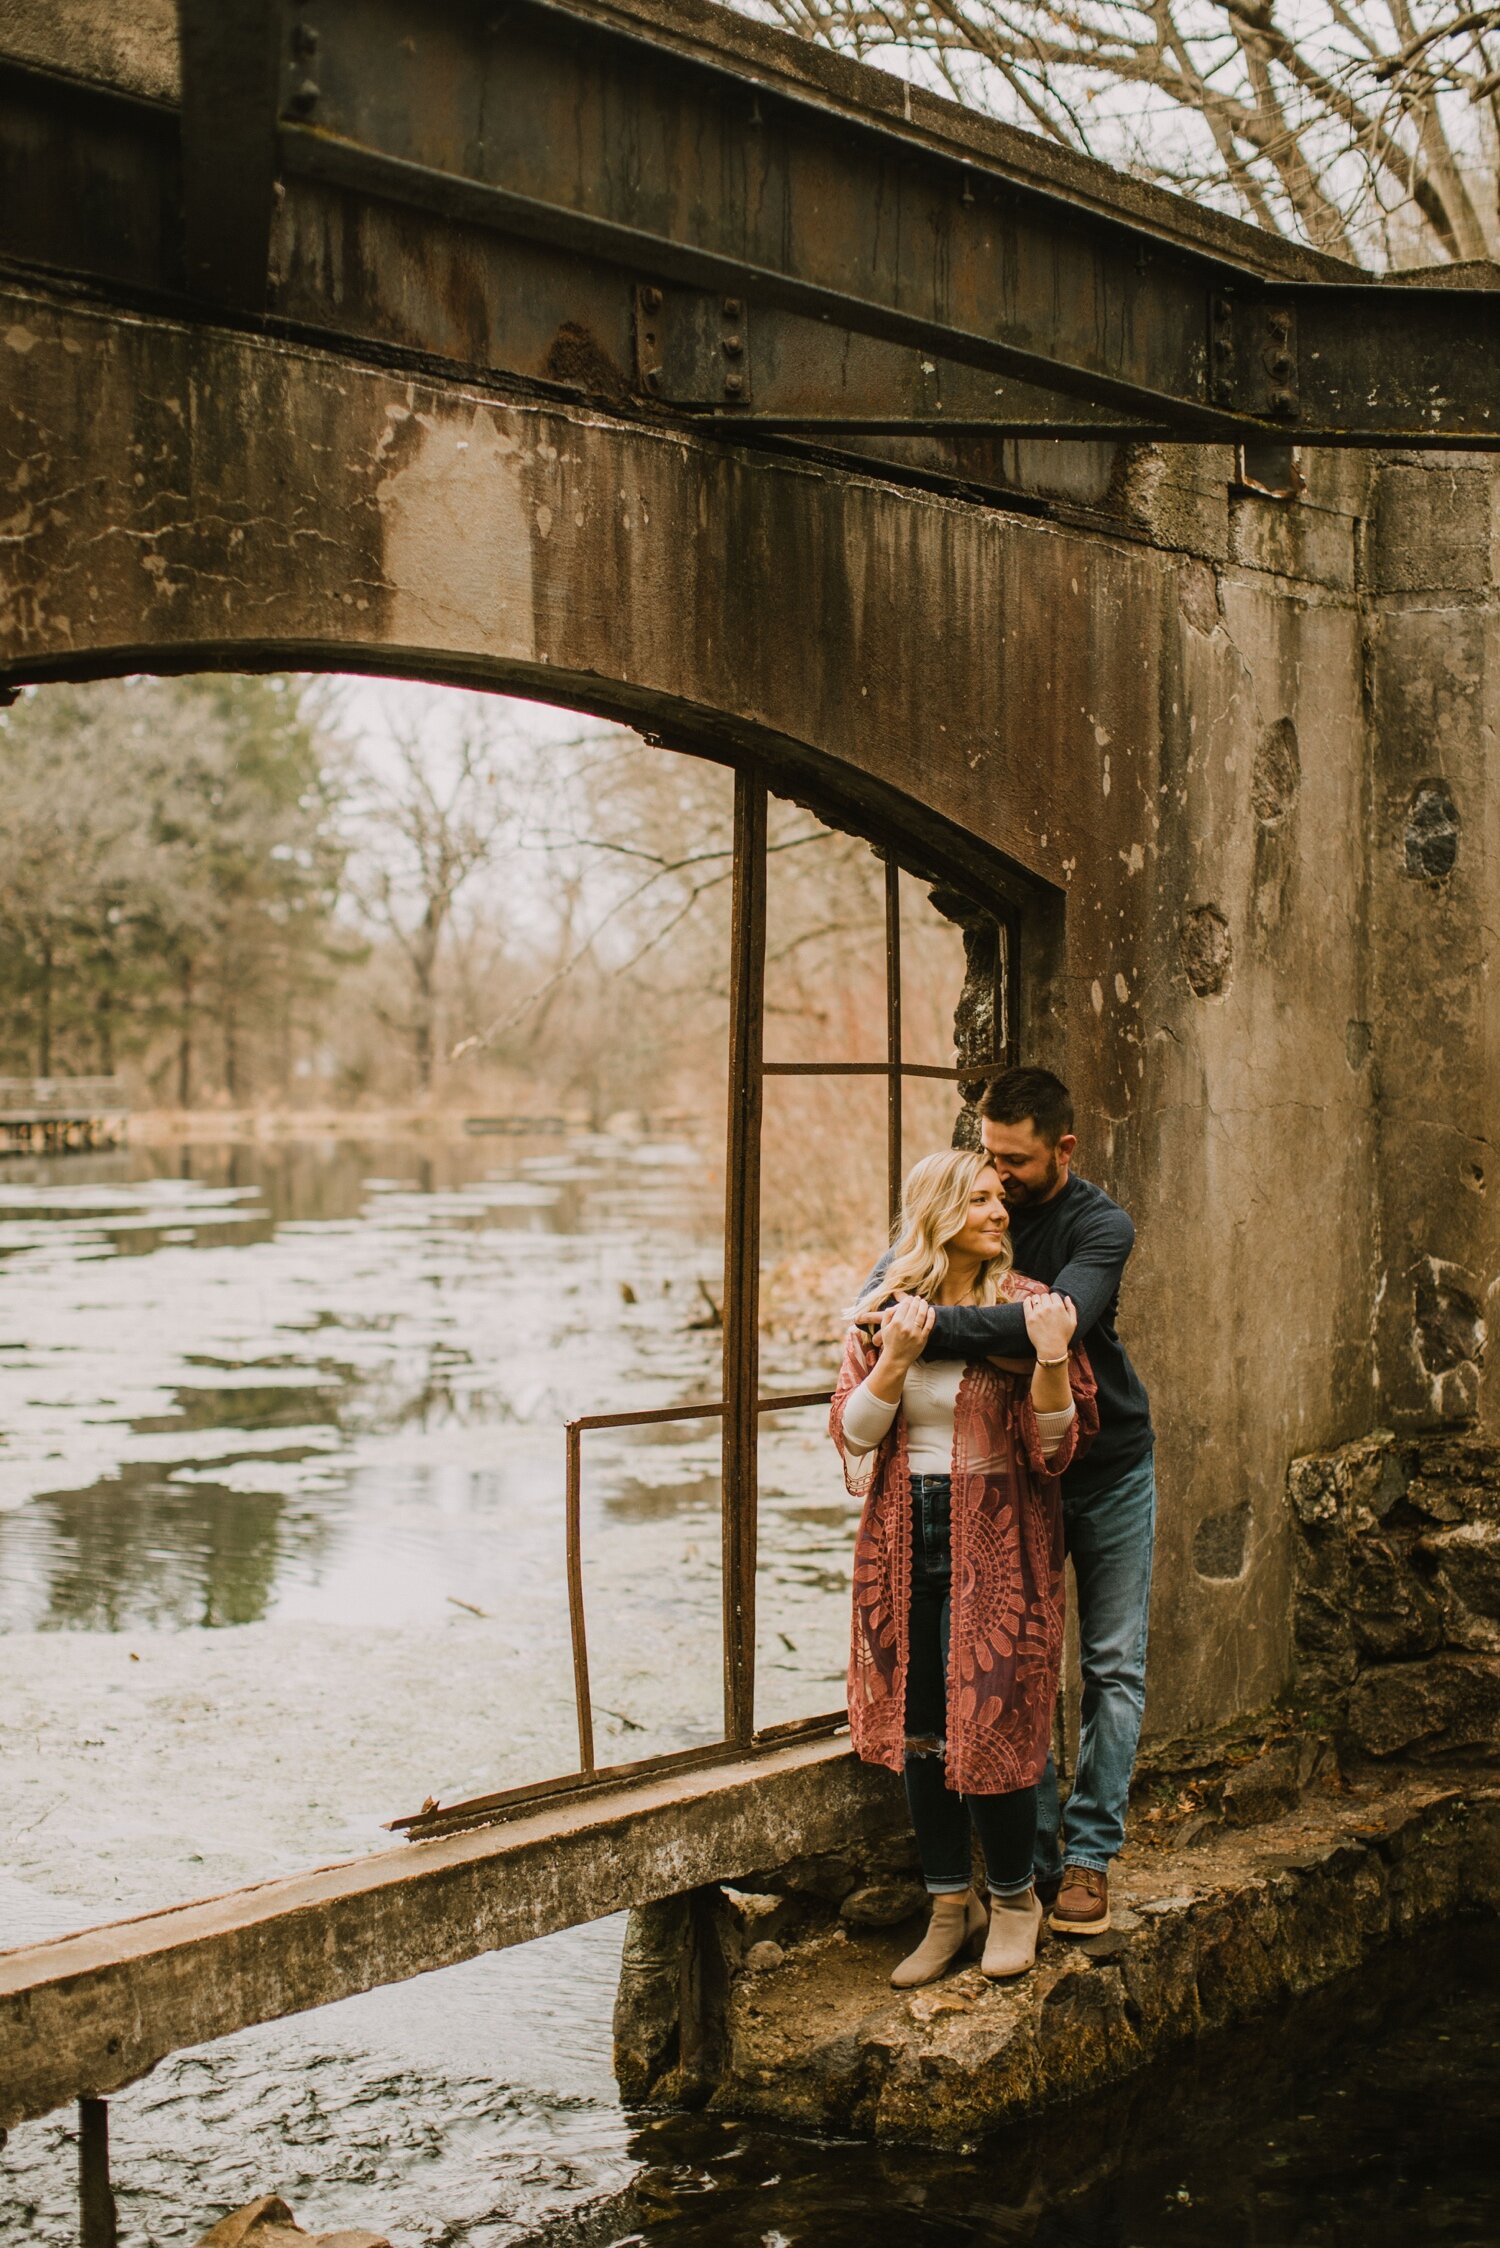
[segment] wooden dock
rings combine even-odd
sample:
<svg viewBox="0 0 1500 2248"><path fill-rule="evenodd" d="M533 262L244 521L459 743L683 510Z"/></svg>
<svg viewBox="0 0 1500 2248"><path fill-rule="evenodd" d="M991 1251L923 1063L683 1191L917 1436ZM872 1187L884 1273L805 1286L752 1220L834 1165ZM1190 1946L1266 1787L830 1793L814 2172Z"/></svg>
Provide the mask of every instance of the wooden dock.
<svg viewBox="0 0 1500 2248"><path fill-rule="evenodd" d="M91 1077L0 1078L0 1154L55 1154L113 1148L124 1139L130 1115L121 1079L112 1076Z"/></svg>

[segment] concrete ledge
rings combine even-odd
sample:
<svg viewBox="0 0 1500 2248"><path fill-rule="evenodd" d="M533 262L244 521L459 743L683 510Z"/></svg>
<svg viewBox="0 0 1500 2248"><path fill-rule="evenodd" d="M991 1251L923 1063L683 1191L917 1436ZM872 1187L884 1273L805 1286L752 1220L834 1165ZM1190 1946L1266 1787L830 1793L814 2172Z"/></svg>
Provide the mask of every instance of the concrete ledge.
<svg viewBox="0 0 1500 2248"><path fill-rule="evenodd" d="M972 1967L900 2000L885 1986L889 1969L909 1946L919 1922L873 1933L837 1927L787 1950L781 1964L759 1971L742 1965L728 1990L724 2059L711 2108L798 2125L961 2147L1010 2120L1122 2078L1200 2032L1234 2024L1356 1967L1383 1944L1466 1909L1500 1910L1500 1790L1425 1781L1357 1785L1272 1823L1191 1851L1142 1853L1115 1882L1117 1928L1082 1946L1050 1938L1035 1971L1018 1987L989 1986Z"/></svg>
<svg viewBox="0 0 1500 2248"><path fill-rule="evenodd" d="M804 1850L831 1851L905 1823L904 1801L889 1775L857 1763L844 1737L770 1751L752 1760L623 1787L476 1831L377 1853L363 1859L0 1954L0 2129L48 2112L82 2094L107 2094L141 2077L174 2051L733 1875L748 1865L781 1862Z"/></svg>

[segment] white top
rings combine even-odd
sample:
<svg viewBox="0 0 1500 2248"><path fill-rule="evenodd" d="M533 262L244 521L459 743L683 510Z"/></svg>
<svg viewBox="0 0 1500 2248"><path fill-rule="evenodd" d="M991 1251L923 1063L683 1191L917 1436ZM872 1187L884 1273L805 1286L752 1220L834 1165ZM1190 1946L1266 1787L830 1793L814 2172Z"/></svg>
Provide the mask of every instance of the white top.
<svg viewBox="0 0 1500 2248"><path fill-rule="evenodd" d="M918 1475L946 1475L952 1473L956 1400L966 1366L964 1361L932 1361L919 1359L906 1373L901 1406L905 1409L909 1472ZM846 1400L843 1427L846 1449L859 1457L875 1449L893 1424L899 1407L871 1394L868 1376ZM1062 1442L1076 1409L1071 1400L1065 1409L1036 1415L1043 1456L1050 1457ZM974 1471L985 1473L1001 1465L997 1460L971 1462Z"/></svg>

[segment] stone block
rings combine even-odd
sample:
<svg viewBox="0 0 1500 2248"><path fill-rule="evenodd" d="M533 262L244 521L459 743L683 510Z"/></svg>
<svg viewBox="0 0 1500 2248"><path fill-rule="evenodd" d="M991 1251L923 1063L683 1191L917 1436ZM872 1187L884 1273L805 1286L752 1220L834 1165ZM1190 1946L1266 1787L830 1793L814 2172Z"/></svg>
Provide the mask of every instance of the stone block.
<svg viewBox="0 0 1500 2248"><path fill-rule="evenodd" d="M1377 1430L1346 1445L1293 1460L1289 1470L1287 1488L1294 1516L1304 1531L1312 1533L1341 1524L1354 1529L1384 1520L1406 1491L1412 1469L1411 1446L1402 1444L1391 1430Z"/></svg>
<svg viewBox="0 0 1500 2248"><path fill-rule="evenodd" d="M1377 476L1374 516L1368 558L1371 588L1378 592L1479 590L1489 586L1491 566L1493 479L1486 469L1456 466L1436 457L1420 464L1387 464Z"/></svg>
<svg viewBox="0 0 1500 2248"><path fill-rule="evenodd" d="M1383 1662L1432 1652L1444 1643L1443 1605L1415 1554L1413 1538L1371 1536L1355 1541L1351 1553L1347 1593L1351 1631L1359 1652L1369 1659Z"/></svg>
<svg viewBox="0 0 1500 2248"><path fill-rule="evenodd" d="M796 1858L784 1866L768 1872L751 1876L749 1886L757 1890L836 1903L857 1886L860 1878L858 1866L853 1858L840 1855Z"/></svg>
<svg viewBox="0 0 1500 2248"><path fill-rule="evenodd" d="M1382 1758L1403 1755L1424 1758L1463 1756L1489 1763L1500 1762L1500 1657L1446 1651L1425 1661L1390 1664L1363 1672L1348 1697L1347 1728L1352 1745L1367 1755Z"/></svg>
<svg viewBox="0 0 1500 2248"><path fill-rule="evenodd" d="M876 1928L896 1925L922 1909L927 1901L924 1886L916 1880L892 1876L866 1884L845 1897L839 1908L840 1919L849 1925Z"/></svg>
<svg viewBox="0 0 1500 2248"><path fill-rule="evenodd" d="M1472 1650L1500 1652L1500 1526L1484 1521L1470 1521L1430 1534L1418 1541L1416 1550L1433 1571L1444 1614L1444 1636L1448 1644Z"/></svg>
<svg viewBox="0 0 1500 2248"><path fill-rule="evenodd" d="M1306 1787L1323 1772L1331 1761L1327 1743L1306 1737L1276 1744L1231 1773L1224 1783L1221 1796L1222 1817L1229 1826L1244 1828L1267 1823L1294 1808Z"/></svg>

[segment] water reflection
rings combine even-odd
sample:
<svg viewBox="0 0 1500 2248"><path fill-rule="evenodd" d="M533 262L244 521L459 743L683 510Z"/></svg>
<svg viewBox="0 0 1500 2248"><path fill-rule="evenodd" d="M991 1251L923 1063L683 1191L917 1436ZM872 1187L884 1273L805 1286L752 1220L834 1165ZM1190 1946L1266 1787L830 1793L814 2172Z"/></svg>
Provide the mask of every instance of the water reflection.
<svg viewBox="0 0 1500 2248"><path fill-rule="evenodd" d="M279 1496L238 1492L204 1481L185 1489L139 1467L85 1492L53 1494L38 1508L0 1520L0 1565L7 1586L6 1607L18 1607L21 1588L30 1580L33 1587L28 1628L118 1632L126 1628L212 1628L253 1623L265 1616L276 1580L284 1572L293 1544L312 1554L327 1545L327 1524L288 1508Z"/></svg>

